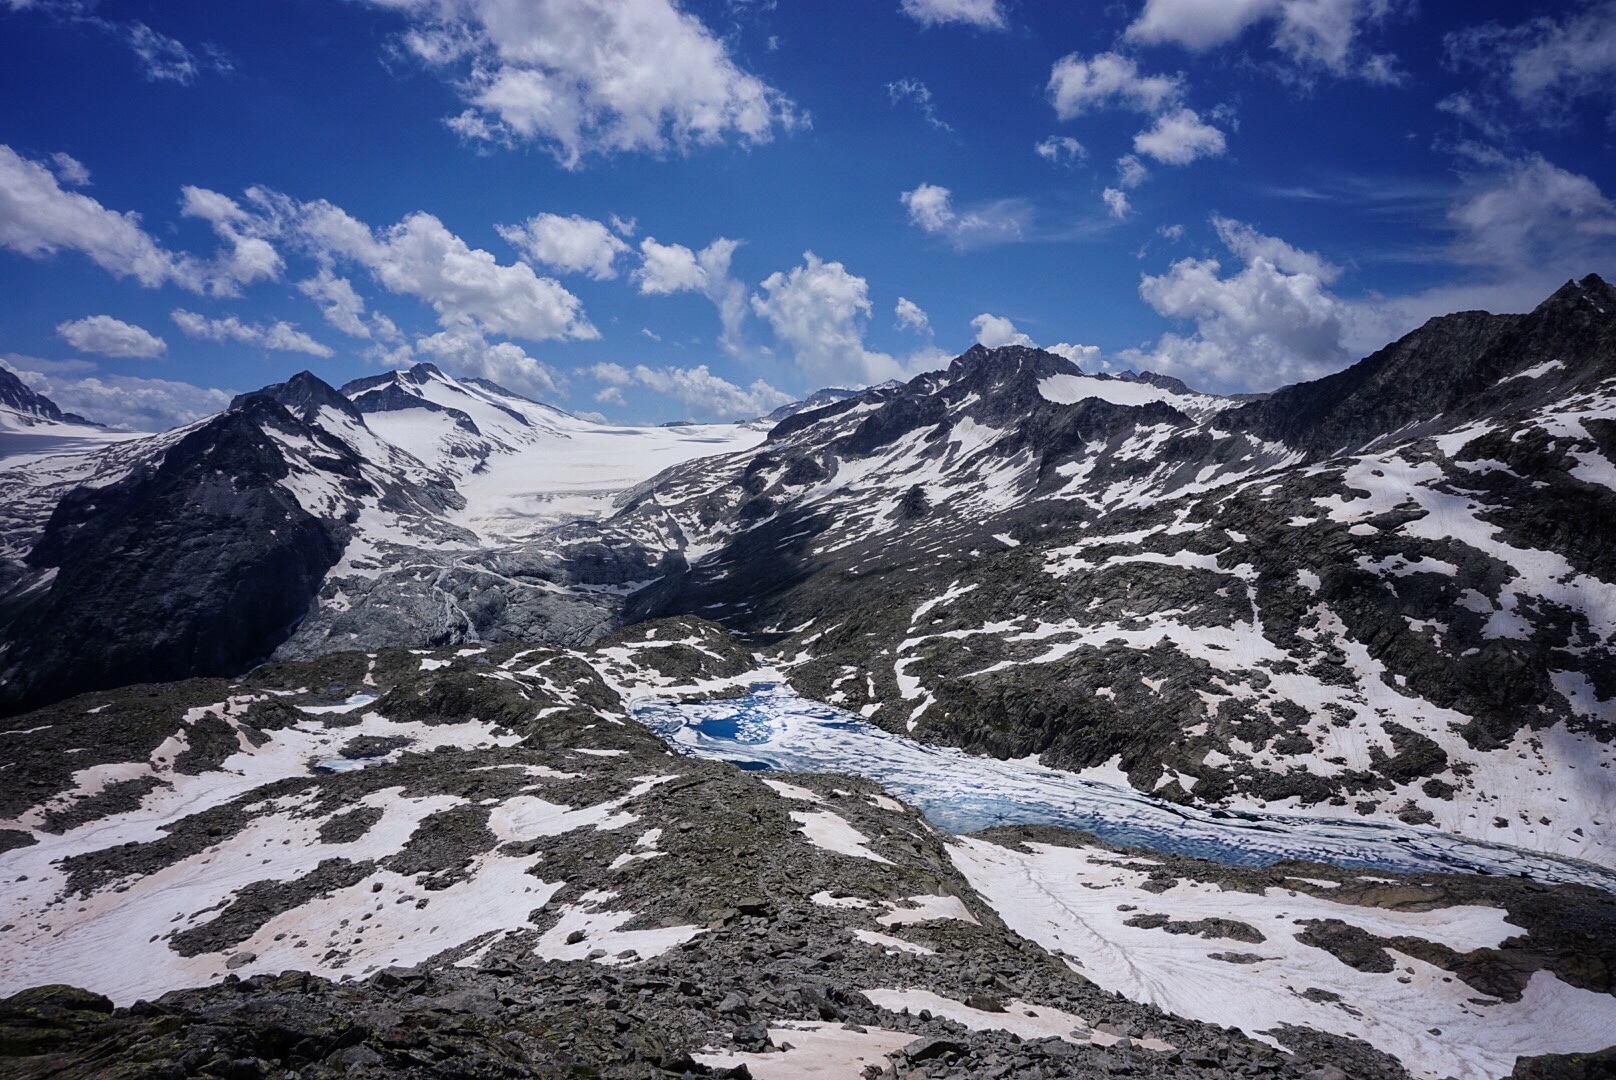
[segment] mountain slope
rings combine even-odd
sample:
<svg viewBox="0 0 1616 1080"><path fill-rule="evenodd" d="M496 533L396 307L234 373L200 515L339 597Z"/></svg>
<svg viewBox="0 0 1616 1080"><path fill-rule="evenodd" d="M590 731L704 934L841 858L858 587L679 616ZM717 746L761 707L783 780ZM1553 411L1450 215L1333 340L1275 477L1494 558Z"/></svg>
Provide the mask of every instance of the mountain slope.
<svg viewBox="0 0 1616 1080"><path fill-rule="evenodd" d="M1594 302L1610 289L1596 279L1571 284L1529 316L1458 316L1426 327L1340 376L1242 406L1079 375L1057 357L1013 349L967 353L948 372L787 420L756 453L673 469L638 496L707 546L704 559L631 600L635 615L700 612L753 632L780 635L776 648L798 689L918 738L1075 769L1120 769L1142 791L1219 807L1283 808L1427 823L1467 835L1616 864L1616 829L1599 807L1616 799L1611 773L1616 691L1616 511L1616 306ZM1433 398L1394 389L1442 374L1458 390ZM1330 461L1322 448L1344 438L1376 450ZM1305 403L1352 401L1357 402L1307 417ZM1273 419L1294 406L1301 418L1282 431Z"/></svg>
<svg viewBox="0 0 1616 1080"><path fill-rule="evenodd" d="M1200 395L1169 379L1095 376L1038 349L974 347L945 369L790 415L763 436L745 427L626 429L592 424L483 383L458 381L427 365L359 381L340 394L307 375L265 390L240 438L286 464L281 479L242 477L241 490L288 491L330 544L305 548L295 512L262 552L302 551L291 606L231 659L313 657L336 649L536 641L579 647L641 618L696 613L757 637L799 690L921 739L1116 776L1169 800L1410 822L1613 865L1616 828L1597 807L1616 799L1609 766L1616 716L1616 550L1616 308L1609 285L1587 277L1523 316L1468 313L1436 320L1343 373L1255 401ZM82 505L94 538L148 534L136 501L201 506L200 478L185 499L96 497L95 490L153 474L181 435L103 453L92 464L25 469L4 528L16 583L6 597L7 693L17 696L42 649L69 656L68 628L93 627L112 655L125 632L164 641L169 583L189 578L183 547L70 546ZM154 563L121 597L126 617L93 616L96 596L71 584L138 564L147 551ZM204 535L216 525L174 509L168 535ZM40 641L23 640L33 612L54 612ZM87 552L83 565L51 562L55 550ZM195 580L228 581L219 564Z"/></svg>

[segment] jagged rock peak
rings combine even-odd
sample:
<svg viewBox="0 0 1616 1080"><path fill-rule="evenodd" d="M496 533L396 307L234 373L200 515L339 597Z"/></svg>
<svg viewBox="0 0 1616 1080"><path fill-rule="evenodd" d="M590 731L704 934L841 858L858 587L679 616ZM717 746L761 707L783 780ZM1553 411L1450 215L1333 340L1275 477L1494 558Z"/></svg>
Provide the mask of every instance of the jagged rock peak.
<svg viewBox="0 0 1616 1080"><path fill-rule="evenodd" d="M352 397L365 391L384 386L397 386L404 383L419 385L425 384L433 378L447 378L435 364L422 361L405 370L392 370L376 375L363 377L347 382L339 390L344 395Z"/></svg>
<svg viewBox="0 0 1616 1080"><path fill-rule="evenodd" d="M1590 303L1603 313L1616 314L1616 288L1595 273L1591 273L1580 279L1571 279L1534 309L1534 314L1550 314L1571 309L1582 303Z"/></svg>
<svg viewBox="0 0 1616 1080"><path fill-rule="evenodd" d="M1058 374L1081 374L1081 370L1076 364L1062 356L1034 347L1011 345L990 349L978 343L953 360L946 372L951 381L986 371L996 374L1023 372L1040 377Z"/></svg>
<svg viewBox="0 0 1616 1080"><path fill-rule="evenodd" d="M103 426L76 414L62 412L53 400L29 387L10 370L0 365L0 407L7 407L25 415L51 421L97 426Z"/></svg>
<svg viewBox="0 0 1616 1080"><path fill-rule="evenodd" d="M329 407L359 424L364 423L361 413L346 396L305 369L284 382L270 385L249 393L236 396L229 407L233 410L241 408L253 397L267 397L277 402L306 422L313 422L322 407Z"/></svg>

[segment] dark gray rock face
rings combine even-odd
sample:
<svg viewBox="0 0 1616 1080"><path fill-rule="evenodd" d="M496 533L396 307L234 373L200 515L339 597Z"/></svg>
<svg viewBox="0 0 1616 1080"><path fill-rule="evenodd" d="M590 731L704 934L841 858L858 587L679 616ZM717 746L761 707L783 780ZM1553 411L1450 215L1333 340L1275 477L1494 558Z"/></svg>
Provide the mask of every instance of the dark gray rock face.
<svg viewBox="0 0 1616 1080"><path fill-rule="evenodd" d="M9 370L0 366L0 406L14 410L24 417L32 417L45 421L76 423L82 425L93 425L93 421L74 413L64 413L50 398L31 389Z"/></svg>
<svg viewBox="0 0 1616 1080"><path fill-rule="evenodd" d="M789 1028L822 1025L845 1040L879 1029L895 1049L867 1058L890 1075L1095 1077L1319 1079L1335 1068L1361 1080L1407 1080L1399 1062L1363 1040L1291 1024L1279 1050L1239 1031L1176 1016L1102 989L1082 974L1083 948L1053 952L1013 931L956 867L947 838L864 779L793 774L790 797L731 764L678 757L628 717L617 683L650 680L686 686L744 679L757 657L715 624L683 619L639 625L580 652L530 645L350 653L262 667L237 682L202 680L101 692L18 718L0 747L0 762L32 770L109 728L95 763L158 764L161 745L205 743L204 721L227 724L255 761L207 760L197 775L220 787L211 799L171 802L161 828L129 842L111 826L129 809L82 796L70 771L45 769L41 786L0 788L0 814L19 818L38 805L61 809L59 828L37 839L73 852L50 870L65 904L39 893L39 925L4 923L10 964L49 962L84 975L82 989L50 979L0 998L0 1073L22 1077L661 1077L745 1075L698 1062L705 1050L786 1055L775 1068L804 1062ZM1173 917L1154 909L1127 916L1128 927L1233 965L1257 964L1288 936L1353 971L1395 975L1381 957L1415 957L1493 1005L1514 1002L1541 972L1584 990L1609 994L1616 951L1616 903L1595 889L1465 875L1375 874L1303 862L1249 869L1107 845L1072 830L1018 826L970 838L1008 852L1047 846L1100 850L1118 875L1147 870L1159 897L1187 882L1235 896L1289 890L1341 913L1336 923ZM1457 951L1418 935L1383 938L1356 928L1359 912L1431 912L1465 905L1498 907L1519 930L1497 947ZM1082 1025L1037 1039L874 1002L881 987L917 987L1008 1025L1032 1010L1061 1009ZM408 728L421 738L351 771L322 770L277 749L316 737L343 746L357 727ZM162 936L123 943L153 968L188 971L177 985L126 962L99 965L73 927L113 901L101 918L161 929ZM879 862L809 842L803 813L833 814L864 838ZM1296 993L1326 1008L1374 1009L1372 998L1297 983ZM881 921L919 898L944 899L968 917ZM533 896L493 924L481 913L527 887ZM357 711L321 713L359 687L378 697ZM1523 1077L1571 1076L1547 1060L1521 1063ZM307 857L278 839L296 835L316 851ZM184 895L161 886L188 871ZM409 963L387 963L396 947L410 949Z"/></svg>
<svg viewBox="0 0 1616 1080"><path fill-rule="evenodd" d="M1468 312L1439 317L1342 372L1286 388L1223 416L1222 425L1307 449L1315 457L1354 451L1396 431L1406 436L1439 417L1450 427L1532 399L1547 400L1566 386L1608 378L1616 345L1616 288L1594 274L1568 283L1527 315L1508 315ZM1558 371L1538 377L1530 389L1522 385L1502 386L1500 382L1542 364L1559 364Z"/></svg>
<svg viewBox="0 0 1616 1080"><path fill-rule="evenodd" d="M0 631L7 643L0 680L0 707L10 712L76 693L130 683L239 672L267 658L303 617L325 573L339 559L345 540L341 523L316 519L280 483L289 471L278 446L264 433L267 426L317 442L334 474L356 487L363 485L352 449L301 422L268 396L248 396L235 408L181 439L149 470L143 469L108 487L75 489L61 500L27 562L34 571L55 571L48 585L0 605Z"/></svg>

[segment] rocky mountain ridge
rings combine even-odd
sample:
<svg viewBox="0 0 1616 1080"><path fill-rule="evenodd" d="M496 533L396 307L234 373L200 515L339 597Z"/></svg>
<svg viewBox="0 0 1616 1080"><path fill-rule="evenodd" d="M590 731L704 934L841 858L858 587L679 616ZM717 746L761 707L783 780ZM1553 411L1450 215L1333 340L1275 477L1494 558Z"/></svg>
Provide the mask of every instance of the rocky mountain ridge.
<svg viewBox="0 0 1616 1080"><path fill-rule="evenodd" d="M727 763L675 756L631 715L635 698L722 694L766 676L757 657L715 624L685 619L639 625L585 650L512 645L347 653L263 667L238 680L207 679L87 694L5 723L7 755L30 779L0 791L0 952L0 1067L17 1076L803 1076L1229 1076L1402 1078L1548 1075L1601 1047L1615 1018L1616 904L1597 888L1445 874L1402 874L1305 863L1239 868L1111 846L1068 830L1015 828L951 838L869 782L845 776L751 774ZM1074 889L1098 903L1081 922L1018 896L1019 881Z"/></svg>
<svg viewBox="0 0 1616 1080"><path fill-rule="evenodd" d="M1088 375L1060 356L1019 347L969 349L946 370L846 397L756 432L743 427L616 430L423 366L332 389L309 374L238 400L231 413L148 444L0 476L17 495L3 525L13 586L0 603L4 697L11 710L131 676L116 658L121 635L182 657L138 661L173 675L240 672L265 657L308 658L336 649L536 641L577 647L641 619L697 612L762 642L797 690L917 738L1079 770L1110 769L1165 800L1402 820L1611 864L1616 834L1597 806L1610 797L1616 569L1610 545L1616 290L1594 276L1566 286L1528 315L1461 314L1437 319L1343 373L1252 401L1200 395L1169 379ZM203 634L231 656L186 654L178 642L220 616L256 565L283 567L288 604L250 633ZM164 460L228 433L228 462L278 458L224 491ZM225 526L252 538L213 567L154 537L203 537ZM131 584L104 594L84 585L115 561ZM78 671L70 662L78 639L109 657ZM282 508L282 524L252 528L261 497ZM186 486L164 503L140 474ZM657 450L690 459L646 477ZM1586 776L1572 805L1561 781L1573 769ZM173 610L145 597L176 594Z"/></svg>
<svg viewBox="0 0 1616 1080"><path fill-rule="evenodd" d="M828 401L772 424L624 428L595 424L427 364L334 388L309 373L237 398L226 412L161 436L22 461L0 478L0 881L0 1069L21 1076L371 1076L1140 1077L1485 1080L1601 1076L1616 1023L1616 905L1599 883L1616 870L1616 551L1616 289L1588 277L1526 315L1462 314L1435 320L1340 375L1254 400L1212 397L1160 376L1097 376L1035 348L971 349L943 371ZM1367 857L1237 867L1030 823L956 837L858 775L759 773L725 759L722 740L766 739L757 718L689 719L721 748L702 757L643 722L649 708L746 701L763 684L832 706L832 723L992 756L1150 795L1152 812L1322 835L1378 830L1486 849L1485 867L1531 866L1534 878L1390 868Z"/></svg>

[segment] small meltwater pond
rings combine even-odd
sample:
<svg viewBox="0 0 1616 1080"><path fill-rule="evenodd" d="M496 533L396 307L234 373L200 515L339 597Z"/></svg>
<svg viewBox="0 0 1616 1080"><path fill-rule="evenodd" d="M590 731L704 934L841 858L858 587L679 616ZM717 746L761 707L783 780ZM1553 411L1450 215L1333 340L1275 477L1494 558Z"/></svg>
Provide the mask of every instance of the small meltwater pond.
<svg viewBox="0 0 1616 1080"><path fill-rule="evenodd" d="M1001 825L1046 824L1088 831L1111 843L1200 857L1236 865L1265 865L1284 859L1305 859L1356 868L1525 875L1544 882L1578 882L1616 891L1616 873L1591 864L1402 825L1346 819L1209 810L1172 805L1130 789L1095 782L1027 760L1005 761L927 745L888 732L855 715L801 697L784 687L770 684L739 698L692 703L645 697L632 703L634 716L683 754L731 762L748 770L853 774L868 777L919 809L935 826L959 834Z"/></svg>

